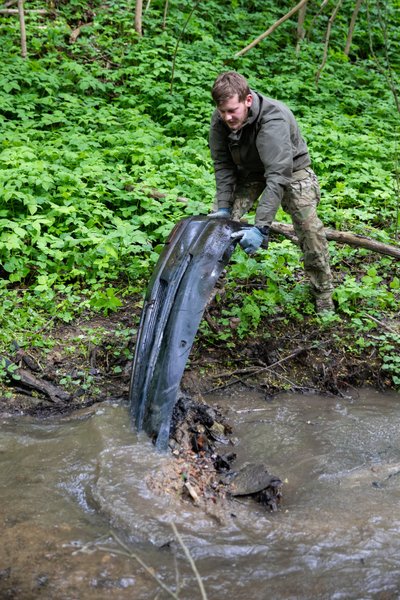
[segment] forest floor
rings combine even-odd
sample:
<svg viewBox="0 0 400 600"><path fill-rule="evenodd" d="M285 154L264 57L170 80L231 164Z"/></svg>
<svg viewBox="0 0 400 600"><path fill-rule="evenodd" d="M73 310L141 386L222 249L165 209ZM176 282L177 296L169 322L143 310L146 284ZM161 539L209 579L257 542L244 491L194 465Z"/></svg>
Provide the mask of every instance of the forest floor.
<svg viewBox="0 0 400 600"><path fill-rule="evenodd" d="M210 339L200 333L196 338L182 382L183 391L194 397L200 395L206 399L208 393L238 385L261 389L268 397L284 391L341 395L352 388L371 386L382 390L391 388L391 382L382 369L376 349L369 348L357 355L340 342L341 328L346 329L345 319L324 328L315 318L309 317L300 322L278 315L265 322L262 334L234 340L233 348L222 342L210 343ZM14 356L10 356L17 377L0 387L0 414L23 414L45 416L67 413L73 410L111 399L127 400L135 337L132 331L139 318L141 302L137 299L126 302L123 307L107 316L85 315L75 322L55 324L45 337L48 342L44 349L34 348L17 349ZM206 312L205 318L218 327L220 306L217 310L211 305Z"/></svg>

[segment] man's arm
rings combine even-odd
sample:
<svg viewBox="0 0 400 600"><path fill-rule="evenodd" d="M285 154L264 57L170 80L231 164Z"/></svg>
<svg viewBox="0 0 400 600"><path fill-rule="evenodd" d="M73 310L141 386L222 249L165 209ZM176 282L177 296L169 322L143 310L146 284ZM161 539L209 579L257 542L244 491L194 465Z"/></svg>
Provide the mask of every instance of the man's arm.
<svg viewBox="0 0 400 600"><path fill-rule="evenodd" d="M257 149L264 166L264 172L266 184L265 188L259 200L256 212L256 225L260 227L269 227L274 219L281 202L285 187L290 183L293 172L293 153L290 135L290 124L283 118L278 118L267 119L261 126L256 141Z"/></svg>

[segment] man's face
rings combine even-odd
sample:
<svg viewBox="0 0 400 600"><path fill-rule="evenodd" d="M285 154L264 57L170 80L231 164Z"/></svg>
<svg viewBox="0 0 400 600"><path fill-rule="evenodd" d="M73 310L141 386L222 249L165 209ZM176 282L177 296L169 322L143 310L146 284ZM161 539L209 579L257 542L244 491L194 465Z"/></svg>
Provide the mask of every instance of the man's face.
<svg viewBox="0 0 400 600"><path fill-rule="evenodd" d="M252 96L250 93L244 101L239 101L238 93L224 102L217 107L218 112L222 119L232 131L236 131L241 128L247 119L249 109L252 103Z"/></svg>

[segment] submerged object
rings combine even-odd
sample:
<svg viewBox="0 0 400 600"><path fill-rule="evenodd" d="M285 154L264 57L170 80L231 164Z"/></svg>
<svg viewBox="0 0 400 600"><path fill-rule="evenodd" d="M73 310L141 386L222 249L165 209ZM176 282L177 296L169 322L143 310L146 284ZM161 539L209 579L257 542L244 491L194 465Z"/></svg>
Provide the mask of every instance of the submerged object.
<svg viewBox="0 0 400 600"><path fill-rule="evenodd" d="M173 229L159 258L147 289L138 332L129 393L130 410L136 427L139 431L143 430L154 439L159 450L167 450L173 410L179 396L181 379L196 333L209 298L215 284L231 256L236 243L231 238L232 233L241 231L241 224L226 218L212 218L205 216L195 216L180 221Z"/></svg>
<svg viewBox="0 0 400 600"><path fill-rule="evenodd" d="M261 463L246 463L237 471L231 471L222 477L221 481L228 486L228 491L232 497L245 496L254 496L255 499L262 504L269 507L272 511L276 511L280 502L282 496L281 492L282 482L279 478L269 473L265 465Z"/></svg>

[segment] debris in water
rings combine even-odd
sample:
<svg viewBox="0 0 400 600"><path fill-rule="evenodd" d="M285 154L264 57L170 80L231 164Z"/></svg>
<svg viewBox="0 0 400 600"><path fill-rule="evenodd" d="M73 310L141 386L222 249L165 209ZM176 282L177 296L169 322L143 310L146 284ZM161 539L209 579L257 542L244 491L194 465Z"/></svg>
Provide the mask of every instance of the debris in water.
<svg viewBox="0 0 400 600"><path fill-rule="evenodd" d="M182 395L176 404L173 414L169 444L172 455L171 460L162 467L161 472L153 473L147 478L148 487L159 494L170 494L178 499L187 500L221 522L225 521L231 510L232 499L241 496L249 496L272 511L277 511L282 497L282 482L278 477L271 475L263 464L245 465L237 471L230 471L237 455L232 450L233 442L231 438L232 429L219 412L205 403ZM227 451L223 453L216 449L216 444L227 447Z"/></svg>
<svg viewBox="0 0 400 600"><path fill-rule="evenodd" d="M252 496L263 505L269 506L272 511L276 511L281 500L282 494L281 495L282 481L277 477L270 474L264 464L247 463L241 467L238 471L231 471L222 478L222 482L228 486L228 491L233 497L242 496Z"/></svg>

